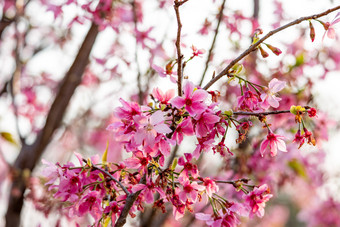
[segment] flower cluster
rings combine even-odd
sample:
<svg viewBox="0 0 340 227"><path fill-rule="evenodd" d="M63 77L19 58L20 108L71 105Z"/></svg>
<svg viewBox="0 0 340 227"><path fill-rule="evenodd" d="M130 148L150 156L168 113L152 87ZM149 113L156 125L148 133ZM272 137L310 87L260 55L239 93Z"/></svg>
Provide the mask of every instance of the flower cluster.
<svg viewBox="0 0 340 227"><path fill-rule="evenodd" d="M120 99L122 106L116 108L114 113L116 120L106 128L113 133L116 141L121 143L130 156L119 163L107 163L107 149L104 153L101 164L98 155L87 160L77 154L81 166L70 163L63 165L44 162L49 167L45 169L48 189L54 191L55 197L68 204L67 208L69 215L83 216L87 213L91 214L97 224L115 223L117 219L127 214L123 207L130 205L129 214L133 217L136 211L143 211L144 203L151 204L165 212L165 203L172 204L173 214L176 220L182 218L186 211L195 213L193 206L198 203L209 203L212 209L212 214L196 213L196 219L205 221L208 225L217 226L235 226L240 222L239 217L244 216L251 218L255 215L259 217L263 216L266 202L272 197L266 184L258 186L248 184L249 179L242 179L225 181L201 176L199 169L195 163L203 152L207 152L211 150L225 158L233 154L225 144L228 128L234 127L244 139L253 124L251 121L239 121L235 116L237 112L219 110L218 103L213 101L208 92L195 86L192 82L186 82L183 88L183 96L174 96L174 91L170 90L164 93L158 88L154 89L151 97L154 102L146 106ZM246 95L238 99L240 105L237 108L246 110L258 117L268 130L267 138L261 144L260 152L263 157L268 146L273 157L277 154L277 150L286 151L284 137L273 133L266 119L260 113L252 111L266 110L270 106L277 108L280 100L276 95L286 84L274 78L269 84L269 88L264 88L264 94L253 95L248 89ZM183 157L171 159L170 154L173 146L181 144L185 136L194 136L197 140L196 148L191 152L185 153ZM229 184L233 186L235 195L242 192L243 196L239 196L226 198L219 194L219 184ZM315 109L310 109L306 112L311 117L316 116ZM304 128L305 136L310 132ZM132 195L136 195L135 199L130 201ZM169 162L166 166L165 160Z"/></svg>

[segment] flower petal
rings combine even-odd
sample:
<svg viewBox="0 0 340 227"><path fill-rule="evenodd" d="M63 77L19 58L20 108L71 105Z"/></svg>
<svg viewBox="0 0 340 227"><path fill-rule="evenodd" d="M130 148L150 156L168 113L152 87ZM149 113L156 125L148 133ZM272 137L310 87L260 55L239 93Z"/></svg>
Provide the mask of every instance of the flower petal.
<svg viewBox="0 0 340 227"><path fill-rule="evenodd" d="M195 101L203 101L207 98L208 94L205 90L199 89L195 91L192 97L192 100Z"/></svg>
<svg viewBox="0 0 340 227"><path fill-rule="evenodd" d="M174 106L179 109L183 107L185 103L185 99L182 97L178 96L174 98L173 98L170 103Z"/></svg>

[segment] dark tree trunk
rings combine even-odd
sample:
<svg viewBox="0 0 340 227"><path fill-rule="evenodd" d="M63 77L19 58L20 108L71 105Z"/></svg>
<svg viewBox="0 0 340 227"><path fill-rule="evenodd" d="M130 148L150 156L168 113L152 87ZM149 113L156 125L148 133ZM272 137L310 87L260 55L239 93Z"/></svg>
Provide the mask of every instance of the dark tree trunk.
<svg viewBox="0 0 340 227"><path fill-rule="evenodd" d="M32 171L39 161L40 158L45 149L50 142L55 131L59 127L70 100L77 86L81 83L81 79L89 60L89 56L95 41L98 34L98 27L96 24L92 24L83 42L73 63L60 84L58 93L57 93L53 103L48 114L44 128L38 133L36 141L31 145L23 144L20 152L15 162L14 168L13 180L6 217L6 227L18 227L20 224L20 216L24 200L24 195L27 185L23 173L26 170Z"/></svg>

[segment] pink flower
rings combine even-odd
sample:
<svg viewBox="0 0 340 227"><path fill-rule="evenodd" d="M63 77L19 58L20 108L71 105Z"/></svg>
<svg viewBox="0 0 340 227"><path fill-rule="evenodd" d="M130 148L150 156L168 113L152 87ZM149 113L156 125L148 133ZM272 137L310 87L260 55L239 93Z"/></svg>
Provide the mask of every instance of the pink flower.
<svg viewBox="0 0 340 227"><path fill-rule="evenodd" d="M150 37L149 34L153 29L153 27L150 27L148 30L144 31L140 31L136 29L135 28L136 35L136 39L138 44L141 44L143 49L146 49L144 48L148 47L145 43L146 40L150 40L149 41L154 43L155 42L157 41L155 39Z"/></svg>
<svg viewBox="0 0 340 227"><path fill-rule="evenodd" d="M168 76L170 77L170 81L174 83L177 83L177 78L174 76L177 75L177 72L173 71L173 64L174 63L170 62L166 65L165 69L161 67L156 65L152 65L151 67L160 75L158 76L164 77Z"/></svg>
<svg viewBox="0 0 340 227"><path fill-rule="evenodd" d="M187 111L188 111L190 116L194 116L203 112L204 112L207 107L204 101L207 98L208 94L205 90L199 89L196 90L192 82L187 82L184 86L184 92L183 97L178 96L171 100L171 104L177 108L180 109L184 106Z"/></svg>
<svg viewBox="0 0 340 227"><path fill-rule="evenodd" d="M146 168L148 164L151 159L152 158L148 155L144 156L143 152L138 150L138 151L135 152L133 157L125 159L123 162L124 165L126 165L126 167L134 169L142 170L146 171Z"/></svg>
<svg viewBox="0 0 340 227"><path fill-rule="evenodd" d="M258 95L255 94L251 91L247 89L244 93L244 95L237 97L238 106L237 104L238 109L243 110L251 111L256 110L258 109L258 105L259 99Z"/></svg>
<svg viewBox="0 0 340 227"><path fill-rule="evenodd" d="M134 137L135 141L138 145L142 144L143 140L147 145L152 145L154 144L157 133L168 133L172 132L168 125L164 124L164 118L163 113L162 111L158 111L154 113L151 116L146 119L140 116L135 117L134 119L139 123L140 127L136 132Z"/></svg>
<svg viewBox="0 0 340 227"><path fill-rule="evenodd" d="M115 116L121 119L131 120L132 121L134 116L136 115L140 115L141 113L140 107L137 103L133 102L127 102L124 100L120 98L119 100L123 106L121 107L117 107L114 112Z"/></svg>
<svg viewBox="0 0 340 227"><path fill-rule="evenodd" d="M50 162L45 160L46 159L42 159L42 163L45 165L47 165L42 171L42 176L46 177L48 182L44 184L46 185L50 185L54 183L59 177L62 173L61 169L59 168L54 164Z"/></svg>
<svg viewBox="0 0 340 227"><path fill-rule="evenodd" d="M206 193L210 198L212 195L212 193L214 193L218 192L219 188L216 184L214 180L212 180L208 177L207 177L203 179L203 184L206 188Z"/></svg>
<svg viewBox="0 0 340 227"><path fill-rule="evenodd" d="M318 117L317 112L318 111L314 108L310 108L308 111L308 115L310 118L314 117Z"/></svg>
<svg viewBox="0 0 340 227"><path fill-rule="evenodd" d="M183 139L183 135L185 135L190 136L194 134L192 123L190 118L188 118L184 120L179 124L178 124L172 137L173 140L174 138L177 142L177 144L179 144L181 143Z"/></svg>
<svg viewBox="0 0 340 227"><path fill-rule="evenodd" d="M187 161L185 161L183 157L180 157L178 160L178 165L183 166L184 168L181 174L181 176L183 176L187 178L189 178L189 173L191 173L192 177L197 178L198 176L198 171L197 166L193 164L190 162L192 159L192 155L189 153L185 153L184 155Z"/></svg>
<svg viewBox="0 0 340 227"><path fill-rule="evenodd" d="M206 35L210 32L208 31L211 30L211 25L212 23L206 18L204 23L202 27L199 31L200 34L202 35Z"/></svg>
<svg viewBox="0 0 340 227"><path fill-rule="evenodd" d="M83 181L80 177L79 174L80 170L76 169L72 170L66 169L66 170L60 178L60 183L58 186L58 190L55 195L56 198L61 198L62 202L67 201L74 202L78 200L78 195L82 190L83 185ZM67 167L74 167L72 166L71 165Z"/></svg>
<svg viewBox="0 0 340 227"><path fill-rule="evenodd" d="M135 193L142 190L142 192L140 192L144 195L146 203L153 203L154 201L154 194L156 190L160 195L162 199L163 198L165 197L165 194L162 189L158 187L153 183L151 178L147 178L147 180L146 184L138 184L133 186L131 190L132 190L133 193Z"/></svg>
<svg viewBox="0 0 340 227"><path fill-rule="evenodd" d="M197 49L193 44L191 48L193 52L192 55L191 59L192 58L193 58L197 56L202 57L200 55L204 54L206 51L203 49Z"/></svg>
<svg viewBox="0 0 340 227"><path fill-rule="evenodd" d="M170 200L173 206L173 215L175 218L175 220L177 220L183 217L185 212L185 207L186 207L184 203L182 202L181 201L177 193L178 193L178 188L176 188L176 194L173 195Z"/></svg>
<svg viewBox="0 0 340 227"><path fill-rule="evenodd" d="M161 104L168 104L169 100L170 100L174 97L175 93L174 89L171 89L167 91L164 93L158 88L154 88L152 94L156 99L160 101Z"/></svg>
<svg viewBox="0 0 340 227"><path fill-rule="evenodd" d="M305 138L302 134L301 136L301 130L298 130L296 134L295 135L295 139L294 137L293 144L294 142L299 143L299 147L297 148L300 148L305 142Z"/></svg>
<svg viewBox="0 0 340 227"><path fill-rule="evenodd" d="M116 201L113 201L109 203L109 206L105 207L104 212L105 213L111 213L111 222L114 223L115 223L117 215L119 215L122 209L122 207L119 207Z"/></svg>
<svg viewBox="0 0 340 227"><path fill-rule="evenodd" d="M245 200L245 202L248 206L250 210L250 217L252 217L254 213L255 214L259 217L263 217L264 213L265 204L273 195L268 193L270 192L268 186L265 184L259 187L254 189L253 191L248 194L244 196Z"/></svg>
<svg viewBox="0 0 340 227"><path fill-rule="evenodd" d="M322 23L325 29L325 32L322 39L324 39L327 33L327 37L331 39L335 39L336 35L334 27L334 25L340 22L340 11L335 17L331 23L327 22L326 23Z"/></svg>
<svg viewBox="0 0 340 227"><path fill-rule="evenodd" d="M196 135L198 138L202 138L208 135L212 130L215 124L220 121L220 117L215 115L214 113L206 111L201 114L200 114L195 117L196 123L195 129Z"/></svg>
<svg viewBox="0 0 340 227"><path fill-rule="evenodd" d="M196 213L195 215L196 219L200 220L205 221L208 226L215 227L219 227L223 226L228 227L237 227L240 223L234 212L229 209L223 209L223 211L221 210L220 209L216 215L207 214L203 213Z"/></svg>
<svg viewBox="0 0 340 227"><path fill-rule="evenodd" d="M285 142L281 139L285 138L283 136L274 134L270 132L269 132L266 139L261 143L260 150L260 151L262 158L264 154L268 145L269 145L271 156L276 156L277 152L278 149L282 151L283 152L287 152Z"/></svg>
<svg viewBox="0 0 340 227"><path fill-rule="evenodd" d="M260 98L264 101L260 104L263 109L267 109L271 106L275 108L279 107L279 100L280 102L281 98L276 97L276 93L280 91L286 86L286 82L282 81L277 80L279 79L274 78L269 82L268 89L266 92L266 94L262 94Z"/></svg>
<svg viewBox="0 0 340 227"><path fill-rule="evenodd" d="M188 198L189 199L193 202L195 203L197 199L198 195L198 191L202 191L206 188L204 186L196 184L198 183L196 182L194 182L190 183L189 179L185 177L179 177L179 181L182 186L183 186L183 190L179 193L179 197L182 202L186 202Z"/></svg>
<svg viewBox="0 0 340 227"><path fill-rule="evenodd" d="M85 195L81 200L79 204L78 212L77 214L78 216L82 216L86 214L86 213L90 213L96 220L100 218L103 210L101 204L101 197L98 191L91 191Z"/></svg>

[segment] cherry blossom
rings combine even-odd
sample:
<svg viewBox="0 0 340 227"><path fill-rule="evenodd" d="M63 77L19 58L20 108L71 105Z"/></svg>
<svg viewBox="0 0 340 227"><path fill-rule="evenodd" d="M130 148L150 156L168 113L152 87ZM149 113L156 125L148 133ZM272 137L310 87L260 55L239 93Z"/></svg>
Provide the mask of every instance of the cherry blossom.
<svg viewBox="0 0 340 227"><path fill-rule="evenodd" d="M287 152L285 142L283 141L284 137L284 136L273 134L275 133L269 132L266 139L262 141L260 148L260 152L262 156L263 156L268 146L269 146L271 157L276 156L277 152L277 150L279 150L283 152Z"/></svg>
<svg viewBox="0 0 340 227"><path fill-rule="evenodd" d="M164 121L163 113L160 111L158 111L154 113L149 117L141 117L135 116L134 118L138 123L140 127L136 132L134 138L137 144L142 144L143 140L148 145L152 145L154 144L157 133L170 133L171 131L168 125L165 124Z"/></svg>
<svg viewBox="0 0 340 227"><path fill-rule="evenodd" d="M282 99L278 97L276 97L276 93L280 91L286 86L286 82L282 81L277 80L279 79L273 78L269 83L268 88L266 92L266 94L262 94L261 97L262 101L261 106L263 109L267 109L271 106L275 108L278 108L279 106L279 101Z"/></svg>
<svg viewBox="0 0 340 227"><path fill-rule="evenodd" d="M264 209L267 201L274 195L270 194L269 193L269 189L267 185L265 184L257 188L256 188L251 192L247 195L243 196L245 197L245 201L248 205L250 209L250 217L252 217L254 213L255 214L259 217L263 217L264 213Z"/></svg>
<svg viewBox="0 0 340 227"><path fill-rule="evenodd" d="M171 100L171 104L180 110L183 106L187 110L190 115L190 116L194 116L203 112L204 112L207 107L207 106L204 102L204 100L208 97L208 93L204 90L195 88L193 83L192 82L188 82L184 85L183 94L184 97L177 96Z"/></svg>

